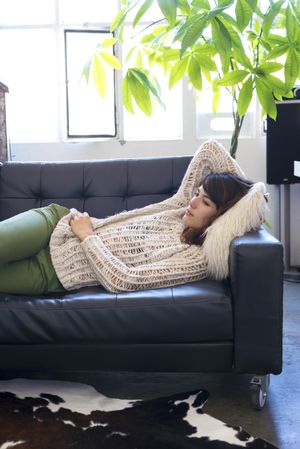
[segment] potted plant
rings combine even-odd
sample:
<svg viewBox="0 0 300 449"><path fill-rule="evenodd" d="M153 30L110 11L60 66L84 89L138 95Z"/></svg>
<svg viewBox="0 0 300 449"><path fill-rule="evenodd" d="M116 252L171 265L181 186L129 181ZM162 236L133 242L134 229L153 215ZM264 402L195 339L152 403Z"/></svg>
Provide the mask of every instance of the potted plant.
<svg viewBox="0 0 300 449"><path fill-rule="evenodd" d="M151 115L152 102L156 100L163 104L158 83L151 73L151 68L155 65L162 66L171 88L185 76L196 91L201 91L205 82L213 90L213 110L217 111L220 92L225 88L231 94L234 125L230 148L231 155L235 158L241 126L255 91L263 113L276 120L276 107L275 100L292 97L292 89L300 73L300 2L296 0L266 0L260 4L255 0L215 0L214 5L208 0L121 0L122 8L112 23L110 30L116 34L110 45L115 45L117 40L124 42L123 32L128 14L133 14L132 28L136 33L135 29L141 22L146 12L157 3L162 17L138 32L138 46L128 51L127 58L131 64L124 75L123 82L123 103L127 110L133 114L135 104L146 114ZM95 78L99 90L103 92L101 77ZM119 69L115 60L107 62Z"/></svg>

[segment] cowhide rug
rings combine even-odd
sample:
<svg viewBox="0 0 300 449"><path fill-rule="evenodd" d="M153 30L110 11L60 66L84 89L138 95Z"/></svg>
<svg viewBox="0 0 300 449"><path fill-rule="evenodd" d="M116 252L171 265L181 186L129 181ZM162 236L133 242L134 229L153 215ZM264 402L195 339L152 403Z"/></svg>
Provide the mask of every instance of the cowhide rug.
<svg viewBox="0 0 300 449"><path fill-rule="evenodd" d="M207 391L193 391L150 400L127 400L107 397L97 391L91 386L75 382L45 381L15 379L7 381L0 381L0 449L65 449L69 448L80 449L236 449L240 448L259 449L274 449L274 446L259 438L254 438L239 427L232 427L204 413L202 408L208 397Z"/></svg>

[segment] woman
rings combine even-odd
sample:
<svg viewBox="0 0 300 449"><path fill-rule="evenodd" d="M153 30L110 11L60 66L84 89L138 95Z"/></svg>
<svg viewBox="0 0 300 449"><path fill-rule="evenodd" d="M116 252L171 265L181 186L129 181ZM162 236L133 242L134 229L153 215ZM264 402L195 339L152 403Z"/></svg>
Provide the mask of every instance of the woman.
<svg viewBox="0 0 300 449"><path fill-rule="evenodd" d="M75 289L86 286L101 285L109 291L118 292L164 287L199 280L209 275L218 278L226 277L228 270L228 251L232 238L260 225L265 213L265 186L261 183L254 184L244 178L243 172L221 145L214 141L207 141L200 147L190 164L178 191L174 196L162 202L112 216L105 219L90 218L86 212L82 214L75 210L71 210L55 205L29 211L0 223L0 292L21 294L40 294Z"/></svg>

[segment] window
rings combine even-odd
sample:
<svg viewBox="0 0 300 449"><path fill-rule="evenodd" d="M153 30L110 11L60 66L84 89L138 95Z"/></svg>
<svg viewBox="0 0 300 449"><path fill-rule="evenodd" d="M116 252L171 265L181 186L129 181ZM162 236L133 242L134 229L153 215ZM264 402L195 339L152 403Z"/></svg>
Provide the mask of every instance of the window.
<svg viewBox="0 0 300 449"><path fill-rule="evenodd" d="M118 77L119 86L116 90L116 81L113 70L106 64L105 69L107 76L107 95L102 99L97 92L91 76L88 84L82 78L82 69L96 46L104 39L112 35L109 31L110 23L119 10L119 0L112 0L105 2L98 0L26 0L0 0L0 10L1 80L7 84L10 92L7 98L7 115L11 142L58 142L70 138L80 138L111 137L116 136L116 112L121 120L122 138L143 140L148 139L163 139L182 138L182 93L180 84L170 91L164 86L166 110L157 105L154 109L155 113L149 118L138 111L134 116L122 110L122 99L118 101L119 111L116 111L116 91L121 95L121 76ZM145 20L151 21L153 17L147 14ZM162 74L157 71L156 76L163 80ZM110 46L106 51L113 51Z"/></svg>
<svg viewBox="0 0 300 449"><path fill-rule="evenodd" d="M102 100L97 94L93 96L91 84L80 83L81 69L80 65L82 61L86 62L89 45L95 45L96 40L108 36L109 24L118 11L118 0L112 0L104 3L98 0L42 0L0 0L0 11L1 81L8 85L9 91L7 98L7 118L11 142L58 142L69 136L115 136L114 72L107 67L108 87L108 96ZM68 74L68 81L66 85L66 66ZM96 29L97 33L89 32Z"/></svg>

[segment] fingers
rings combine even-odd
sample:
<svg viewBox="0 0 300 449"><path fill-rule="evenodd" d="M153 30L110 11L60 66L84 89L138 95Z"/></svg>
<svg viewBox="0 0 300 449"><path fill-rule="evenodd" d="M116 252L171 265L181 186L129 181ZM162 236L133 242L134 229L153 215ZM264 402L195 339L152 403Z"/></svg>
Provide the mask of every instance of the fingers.
<svg viewBox="0 0 300 449"><path fill-rule="evenodd" d="M71 214L69 222L71 222L73 220L77 220L82 217L89 217L89 216L88 212L84 212L82 213L78 211L75 209L71 209Z"/></svg>

